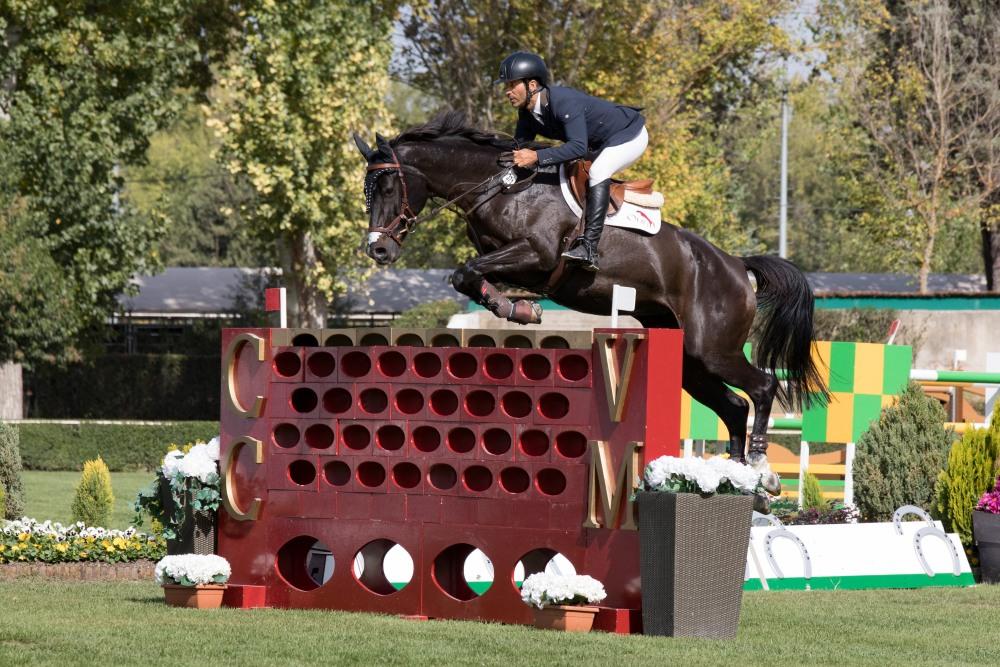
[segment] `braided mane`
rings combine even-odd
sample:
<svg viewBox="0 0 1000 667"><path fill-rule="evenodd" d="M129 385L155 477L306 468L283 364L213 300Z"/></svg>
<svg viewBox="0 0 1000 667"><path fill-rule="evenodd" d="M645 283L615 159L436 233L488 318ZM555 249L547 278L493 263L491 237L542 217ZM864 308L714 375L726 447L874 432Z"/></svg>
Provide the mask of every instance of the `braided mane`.
<svg viewBox="0 0 1000 667"><path fill-rule="evenodd" d="M393 147L408 141L430 141L444 137L461 137L481 145L485 145L508 151L514 149L514 144L512 139L494 133L490 133L468 126L464 112L455 110L447 110L438 113L423 125L408 128L390 142Z"/></svg>

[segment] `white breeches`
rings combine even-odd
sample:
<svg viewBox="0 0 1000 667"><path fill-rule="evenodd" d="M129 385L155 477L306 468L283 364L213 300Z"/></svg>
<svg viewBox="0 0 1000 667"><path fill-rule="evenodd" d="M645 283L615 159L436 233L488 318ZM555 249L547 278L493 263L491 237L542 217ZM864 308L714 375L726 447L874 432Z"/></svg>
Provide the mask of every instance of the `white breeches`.
<svg viewBox="0 0 1000 667"><path fill-rule="evenodd" d="M611 178L616 173L632 165L642 156L648 144L648 133L644 126L637 136L624 144L614 146L603 149L591 165L588 182L590 186Z"/></svg>

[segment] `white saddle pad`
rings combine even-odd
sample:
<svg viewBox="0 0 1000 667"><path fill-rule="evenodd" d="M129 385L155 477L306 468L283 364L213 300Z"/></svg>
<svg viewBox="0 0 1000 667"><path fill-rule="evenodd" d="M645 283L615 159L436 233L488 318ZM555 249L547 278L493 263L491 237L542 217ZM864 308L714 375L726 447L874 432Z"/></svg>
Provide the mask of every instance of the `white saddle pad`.
<svg viewBox="0 0 1000 667"><path fill-rule="evenodd" d="M661 228L661 217L659 208L643 207L626 201L615 215L606 217L604 225L626 228L642 232L649 235L655 235ZM564 165L560 165L559 173L561 190L566 203L576 217L582 216L583 212L572 193L566 174Z"/></svg>

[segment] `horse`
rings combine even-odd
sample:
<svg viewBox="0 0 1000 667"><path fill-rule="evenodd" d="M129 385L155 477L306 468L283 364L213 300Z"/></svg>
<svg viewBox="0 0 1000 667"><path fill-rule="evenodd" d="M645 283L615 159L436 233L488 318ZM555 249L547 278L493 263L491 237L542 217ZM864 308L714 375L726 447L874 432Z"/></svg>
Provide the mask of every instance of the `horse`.
<svg viewBox="0 0 1000 667"><path fill-rule="evenodd" d="M591 314L609 314L614 283L636 288L634 316L645 328L683 328L682 387L693 397L717 413L729 431L729 457L761 469L767 491L777 495L781 483L767 466L767 424L775 396L790 410L829 396L812 356L814 297L803 273L789 261L773 256L734 257L692 232L669 224L650 237L619 227L606 227L599 246L600 272L560 266L560 254L579 221L564 201L557 174L538 172L511 187L515 173L507 160L514 141L466 126L464 115L455 111L441 113L423 125L407 129L390 141L377 133L374 150L356 132L353 139L367 163L365 193L369 222L365 253L380 266L397 261L406 239L421 220L440 211L419 215L431 197L446 200L466 218L468 236L479 254L452 273L453 287L499 316L522 324L541 321L541 308L533 301L510 301L493 284L497 282L539 293L568 308ZM747 450L748 401L729 387L741 388L753 403L755 412ZM751 333L759 310L752 364L742 350ZM784 369L784 385L775 376L779 368Z"/></svg>

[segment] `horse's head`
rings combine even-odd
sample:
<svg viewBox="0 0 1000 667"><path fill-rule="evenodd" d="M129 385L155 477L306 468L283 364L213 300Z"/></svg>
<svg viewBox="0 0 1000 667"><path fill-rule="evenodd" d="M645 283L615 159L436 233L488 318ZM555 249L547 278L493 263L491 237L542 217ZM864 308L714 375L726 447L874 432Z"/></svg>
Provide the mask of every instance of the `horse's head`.
<svg viewBox="0 0 1000 667"><path fill-rule="evenodd" d="M427 181L413 166L400 163L396 151L383 136L376 134L376 148L372 149L356 132L353 137L360 152L367 162L367 170L364 188L366 208L369 215L366 249L366 254L380 265L392 264L401 254L403 241L412 229L419 213L428 199Z"/></svg>

